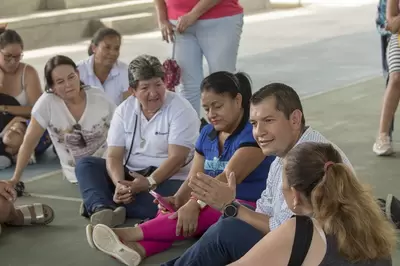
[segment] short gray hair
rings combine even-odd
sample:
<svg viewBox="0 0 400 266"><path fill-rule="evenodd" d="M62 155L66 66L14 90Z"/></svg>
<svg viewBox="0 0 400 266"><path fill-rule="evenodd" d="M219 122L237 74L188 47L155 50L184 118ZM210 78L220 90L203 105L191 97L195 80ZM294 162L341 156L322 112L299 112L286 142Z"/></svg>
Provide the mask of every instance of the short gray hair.
<svg viewBox="0 0 400 266"><path fill-rule="evenodd" d="M142 55L137 57L131 61L128 67L129 85L130 87L135 89L138 85L138 81L143 80L148 80L155 77L164 78L164 70L163 66L157 57L148 55Z"/></svg>

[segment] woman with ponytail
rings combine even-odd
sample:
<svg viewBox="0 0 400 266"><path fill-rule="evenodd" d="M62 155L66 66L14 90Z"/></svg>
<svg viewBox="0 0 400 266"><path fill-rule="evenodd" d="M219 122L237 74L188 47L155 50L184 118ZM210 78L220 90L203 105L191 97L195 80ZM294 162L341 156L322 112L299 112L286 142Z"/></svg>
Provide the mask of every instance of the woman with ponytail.
<svg viewBox="0 0 400 266"><path fill-rule="evenodd" d="M272 156L265 157L262 152L252 134L252 126L248 121L251 92L251 83L249 77L243 73L234 74L222 71L213 73L202 81L201 88L201 101L207 117L210 123L202 129L196 144L196 150L192 166L188 176L190 177L200 172L204 173L221 181L227 182L227 173L235 172L237 185L236 193L238 201L255 209L255 203L265 188L267 175L270 165L276 157ZM176 210L171 213L159 205L161 211L156 218L133 227L118 229L111 229L101 224L94 226L93 233L89 224L87 234L89 243L105 253L118 259L127 265L138 265L143 258L148 257L169 249L175 241L182 240L189 237L201 235L220 218L221 212L208 206L203 202L191 197L191 189L188 185L188 178L173 197L164 198Z"/></svg>
<svg viewBox="0 0 400 266"><path fill-rule="evenodd" d="M118 105L130 95L128 91L129 86L128 73L128 66L123 62L119 60L120 50L122 39L121 33L111 28L100 28L94 35L88 48L88 58L82 61L77 64L81 79L83 83L103 90L112 101L117 105Z"/></svg>
<svg viewBox="0 0 400 266"><path fill-rule="evenodd" d="M392 266L391 255L396 245L396 236L394 227L384 216L378 204L369 189L359 182L349 167L343 163L339 152L330 144L311 142L306 142L298 145L289 152L284 161L283 184L282 188L286 203L295 215L281 226L268 234L243 257L231 265L247 265L302 266L326 266L330 265L341 266L363 265L378 266Z"/></svg>

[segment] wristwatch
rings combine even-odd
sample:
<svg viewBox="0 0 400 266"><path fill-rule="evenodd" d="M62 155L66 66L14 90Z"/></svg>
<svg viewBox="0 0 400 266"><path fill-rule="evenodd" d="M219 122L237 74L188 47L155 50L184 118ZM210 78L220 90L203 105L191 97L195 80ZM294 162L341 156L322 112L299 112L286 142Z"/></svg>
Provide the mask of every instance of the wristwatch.
<svg viewBox="0 0 400 266"><path fill-rule="evenodd" d="M148 178L147 176L147 179L149 183L149 190L153 190L157 188L157 183L151 174Z"/></svg>
<svg viewBox="0 0 400 266"><path fill-rule="evenodd" d="M231 203L226 205L223 210L223 216L224 218L231 217L236 217L238 213L238 208L239 210L240 204L238 202L234 201Z"/></svg>

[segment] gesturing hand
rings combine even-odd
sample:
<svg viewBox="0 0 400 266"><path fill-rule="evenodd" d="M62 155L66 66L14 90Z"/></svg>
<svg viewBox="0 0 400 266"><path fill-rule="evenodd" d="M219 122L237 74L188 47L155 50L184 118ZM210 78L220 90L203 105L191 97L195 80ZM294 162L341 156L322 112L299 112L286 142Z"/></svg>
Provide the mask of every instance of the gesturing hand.
<svg viewBox="0 0 400 266"><path fill-rule="evenodd" d="M235 200L236 194L236 180L235 175L232 171L227 177L228 184L218 180L202 173L198 173L197 175L190 178L189 185L192 190L192 196L193 196L202 201L213 208L221 211L225 206Z"/></svg>

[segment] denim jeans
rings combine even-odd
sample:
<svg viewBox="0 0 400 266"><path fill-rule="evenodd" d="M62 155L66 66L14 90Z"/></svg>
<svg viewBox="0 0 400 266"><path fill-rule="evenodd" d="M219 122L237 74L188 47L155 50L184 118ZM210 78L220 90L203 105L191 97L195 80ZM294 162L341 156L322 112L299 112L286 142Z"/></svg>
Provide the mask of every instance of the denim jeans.
<svg viewBox="0 0 400 266"><path fill-rule="evenodd" d="M220 266L229 264L239 259L244 255L256 244L264 237L263 232L259 231L249 224L237 218L226 218L220 220L206 231L203 236L182 255L166 263L162 264L164 266Z"/></svg>
<svg viewBox="0 0 400 266"><path fill-rule="evenodd" d="M387 49L389 42L390 38L390 34L389 36L382 36L381 34L381 51L382 69L384 78L386 83L386 87L387 87L389 80L388 66L387 59ZM394 118L393 118L389 132L390 137L392 140L392 134L394 130Z"/></svg>
<svg viewBox="0 0 400 266"><path fill-rule="evenodd" d="M176 91L189 101L196 111L200 114L200 85L204 77L203 70L203 56L205 57L208 64L210 74L219 71L235 72L238 51L243 25L243 14L214 19L199 20L191 26L182 34L176 34L175 47L175 58L181 69L181 84ZM177 20L170 20L172 24L177 25Z"/></svg>
<svg viewBox="0 0 400 266"><path fill-rule="evenodd" d="M104 207L113 209L117 207L113 200L113 195L116 188L108 174L106 167L106 159L95 157L85 157L78 161L75 168L75 171L87 216L90 216L97 207ZM128 218L135 218L139 219L154 218L156 215L158 210L157 205L153 203L154 198L148 192L142 192L134 196L136 197L134 202L123 206L126 208ZM175 194L183 182L179 180L167 180L159 185L156 190L156 192L163 196L170 196Z"/></svg>

